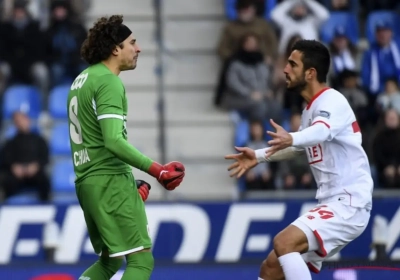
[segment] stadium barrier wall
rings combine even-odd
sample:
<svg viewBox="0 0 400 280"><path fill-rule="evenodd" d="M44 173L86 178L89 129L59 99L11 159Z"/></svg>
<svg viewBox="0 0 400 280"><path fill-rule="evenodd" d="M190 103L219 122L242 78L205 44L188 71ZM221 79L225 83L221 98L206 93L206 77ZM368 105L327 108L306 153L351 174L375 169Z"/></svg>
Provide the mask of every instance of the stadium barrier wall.
<svg viewBox="0 0 400 280"><path fill-rule="evenodd" d="M257 273L259 264L271 249L273 237L301 214L315 207L315 201L306 199L233 202L199 202L147 203L146 208L148 215L150 234L154 243L154 253L157 263L163 264L156 269L154 279L160 279L164 270L175 277L161 279L185 279L190 275L191 279L253 279ZM92 250L79 204L59 204L57 205L13 205L0 207L0 279L29 279L36 275L54 272L67 273L75 277L84 269L81 265L95 260L96 256ZM374 199L370 224L361 236L342 250L333 260L372 259L375 253L371 250L372 237L372 221L376 215L385 216L388 221L387 251L391 260L400 260L400 199L390 198ZM54 254L54 266L46 267L43 245L55 242L58 244ZM355 275L367 275L357 279L372 279L374 273L384 272L369 271L354 271ZM24 266L32 262L38 263L26 272L12 268L19 265ZM327 273L326 278L313 278L315 279L341 279L332 277L335 271L326 269L321 273ZM14 278L2 278L11 273L16 273ZM198 268L210 263L205 270ZM224 263L232 263L236 265L225 266ZM398 276L384 279L400 279ZM386 271L383 273L396 273L396 271ZM225 277L210 276L221 274ZM53 229L49 235L49 228ZM345 279L351 280L349 275Z"/></svg>

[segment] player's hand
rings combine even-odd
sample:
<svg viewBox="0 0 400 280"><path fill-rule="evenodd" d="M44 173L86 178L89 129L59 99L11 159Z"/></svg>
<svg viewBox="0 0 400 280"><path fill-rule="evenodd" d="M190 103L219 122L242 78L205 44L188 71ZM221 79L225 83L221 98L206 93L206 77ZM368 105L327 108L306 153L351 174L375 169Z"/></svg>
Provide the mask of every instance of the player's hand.
<svg viewBox="0 0 400 280"><path fill-rule="evenodd" d="M258 162L256 158L255 152L253 149L246 147L235 147L235 149L240 153L236 154L233 154L227 155L226 154L225 159L231 159L236 161L228 167L228 171L233 171L230 173L230 177L234 177L239 178L249 170L258 164Z"/></svg>
<svg viewBox="0 0 400 280"><path fill-rule="evenodd" d="M292 136L282 127L277 124L271 119L270 121L271 125L275 128L276 132L267 131L267 134L271 136L273 139L267 142L270 147L266 153L266 158L268 158L278 151L282 150L288 147L292 146L293 140Z"/></svg>
<svg viewBox="0 0 400 280"><path fill-rule="evenodd" d="M136 185L139 193L143 201L145 202L148 198L151 187L151 185L143 180L136 180Z"/></svg>
<svg viewBox="0 0 400 280"><path fill-rule="evenodd" d="M181 184L185 175L185 168L183 164L177 161L173 161L164 165L163 166L155 162L152 165L149 170L149 174L156 178L163 187L168 190L173 190Z"/></svg>

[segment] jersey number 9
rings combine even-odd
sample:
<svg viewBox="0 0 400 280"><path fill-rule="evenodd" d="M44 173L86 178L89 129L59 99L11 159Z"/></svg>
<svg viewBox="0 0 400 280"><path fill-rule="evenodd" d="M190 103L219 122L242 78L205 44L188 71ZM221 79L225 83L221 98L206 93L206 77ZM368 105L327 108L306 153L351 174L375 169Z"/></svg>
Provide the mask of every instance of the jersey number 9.
<svg viewBox="0 0 400 280"><path fill-rule="evenodd" d="M77 117L78 111L78 100L77 96L75 96L70 100L69 107L69 118L71 123L70 123L69 127L70 137L72 141L76 144L82 144L83 140L82 139L82 131L80 123Z"/></svg>
<svg viewBox="0 0 400 280"><path fill-rule="evenodd" d="M72 141L76 144L82 144L83 140L82 139L82 131L80 123L77 116L78 114L78 100L77 96L75 96L71 98L69 105L69 116L70 122L71 122L69 127L70 137ZM83 73L85 74L80 74L74 81L70 89L73 90L79 89L83 86L86 81L88 77L88 73Z"/></svg>

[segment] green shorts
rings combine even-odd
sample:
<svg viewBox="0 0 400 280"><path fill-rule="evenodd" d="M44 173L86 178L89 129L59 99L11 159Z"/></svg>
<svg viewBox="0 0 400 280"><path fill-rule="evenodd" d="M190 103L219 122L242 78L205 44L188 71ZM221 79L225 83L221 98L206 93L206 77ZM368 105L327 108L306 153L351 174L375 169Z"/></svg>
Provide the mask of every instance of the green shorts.
<svg viewBox="0 0 400 280"><path fill-rule="evenodd" d="M95 252L99 255L103 250L108 250L109 256L114 257L122 256L151 247L152 245L148 229L148 223L146 214L144 204L136 188L133 175L130 172L125 174L109 175L101 175L91 176L76 184L76 191L79 202L83 211L90 239Z"/></svg>

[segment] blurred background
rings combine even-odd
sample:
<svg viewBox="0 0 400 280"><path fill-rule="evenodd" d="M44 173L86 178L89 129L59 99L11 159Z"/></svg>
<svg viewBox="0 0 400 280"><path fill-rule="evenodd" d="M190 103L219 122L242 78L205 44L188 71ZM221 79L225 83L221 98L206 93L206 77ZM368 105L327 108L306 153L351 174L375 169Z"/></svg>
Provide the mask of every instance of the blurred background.
<svg viewBox="0 0 400 280"><path fill-rule="evenodd" d="M293 43L299 39L319 39L329 47L332 57L329 85L345 94L354 110L363 134L363 146L369 157L375 183L374 202L370 225L363 234L330 260L337 262L331 267L374 265L373 271L325 269L313 279L343 280L400 279L400 272L378 269L375 260L393 265L400 259L400 91L399 87L400 75L400 4L395 0L283 0L53 0L0 0L0 61L1 139L0 272L0 279L65 280L77 279L81 272L96 259L87 235L82 213L75 197L73 168L70 153L66 101L71 82L87 65L80 59L79 50L89 28L99 16L123 13L125 22L133 31L142 50L136 70L120 73L129 99L128 132L129 142L151 158L164 163L173 160L183 161L187 169L185 181L178 190L166 193L148 174L134 170L135 178L147 180L153 186L149 200L146 204L156 263L153 280L208 279L256 279L261 262L272 248L272 237L301 214L314 207L316 188L305 156L288 162L259 165L239 181L230 178L223 155L234 152L233 147L246 145L256 149L266 146L270 117L290 131L298 130L303 103L301 97L286 90L283 69Z"/></svg>

